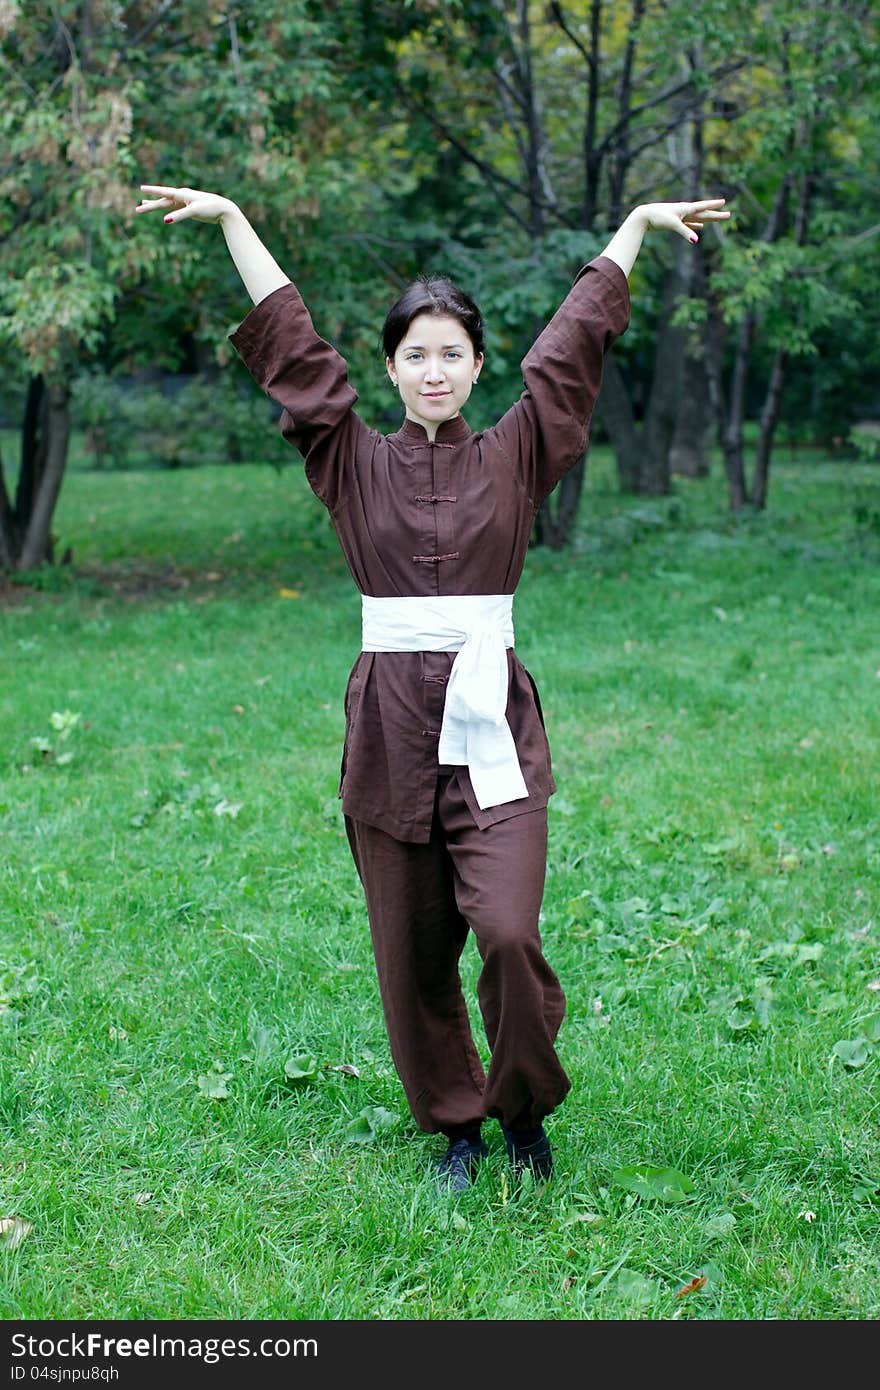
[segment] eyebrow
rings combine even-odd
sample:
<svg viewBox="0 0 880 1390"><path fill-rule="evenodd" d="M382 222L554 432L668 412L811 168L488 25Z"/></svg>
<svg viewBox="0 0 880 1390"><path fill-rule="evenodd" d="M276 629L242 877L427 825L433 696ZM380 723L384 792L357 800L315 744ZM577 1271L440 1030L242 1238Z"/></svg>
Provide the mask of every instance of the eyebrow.
<svg viewBox="0 0 880 1390"><path fill-rule="evenodd" d="M413 350L426 351L424 345L411 343L407 343L403 345L402 351ZM442 350L448 350L452 348L464 349L464 344L456 342L443 345Z"/></svg>

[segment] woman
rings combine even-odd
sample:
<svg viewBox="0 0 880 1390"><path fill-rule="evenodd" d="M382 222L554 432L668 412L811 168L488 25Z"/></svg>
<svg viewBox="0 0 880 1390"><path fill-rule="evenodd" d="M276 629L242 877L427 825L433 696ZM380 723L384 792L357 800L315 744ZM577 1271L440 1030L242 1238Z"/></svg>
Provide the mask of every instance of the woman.
<svg viewBox="0 0 880 1390"><path fill-rule="evenodd" d="M669 229L696 243L699 227L728 216L721 199L640 206L629 215L601 254L581 271L563 304L522 362L525 392L492 429L474 435L460 414L479 378L484 356L482 319L474 302L445 278L415 281L390 310L384 328L385 366L406 410L401 430L384 437L361 422L343 358L316 334L300 295L233 201L189 188L143 184L138 212L163 211L166 224L192 219L220 223L230 253L255 306L230 339L259 385L282 407L281 432L303 453L308 482L329 513L352 575L363 597L363 649L349 677L340 793L348 838L364 890L392 1056L417 1125L448 1138L438 1169L440 1184L465 1189L487 1151L480 1129L486 1116L500 1119L513 1172L544 1180L552 1173L552 1153L543 1123L571 1087L553 1045L566 1007L563 990L543 955L538 923L546 863L548 798L555 789L537 690L513 650L512 596L522 571L535 513L564 472L583 454L607 348L629 323L628 276L648 229ZM477 995L492 1059L486 1075L473 1042L457 964L470 928L483 960Z"/></svg>

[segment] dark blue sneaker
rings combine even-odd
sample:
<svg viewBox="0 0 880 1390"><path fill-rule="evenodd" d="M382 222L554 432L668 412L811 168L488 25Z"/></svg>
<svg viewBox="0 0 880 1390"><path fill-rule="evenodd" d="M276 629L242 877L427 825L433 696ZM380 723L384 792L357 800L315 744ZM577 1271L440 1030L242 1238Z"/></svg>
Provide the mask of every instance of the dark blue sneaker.
<svg viewBox="0 0 880 1390"><path fill-rule="evenodd" d="M502 1125L508 1158L512 1167L514 1177L520 1177L529 1169L535 1182L543 1182L549 1180L553 1172L553 1160L551 1146L542 1125L531 1131L512 1130Z"/></svg>
<svg viewBox="0 0 880 1390"><path fill-rule="evenodd" d="M477 1165L489 1152L478 1133L472 1137L465 1136L450 1142L446 1151L440 1159L437 1172L438 1183L443 1188L455 1191L465 1191L473 1182Z"/></svg>

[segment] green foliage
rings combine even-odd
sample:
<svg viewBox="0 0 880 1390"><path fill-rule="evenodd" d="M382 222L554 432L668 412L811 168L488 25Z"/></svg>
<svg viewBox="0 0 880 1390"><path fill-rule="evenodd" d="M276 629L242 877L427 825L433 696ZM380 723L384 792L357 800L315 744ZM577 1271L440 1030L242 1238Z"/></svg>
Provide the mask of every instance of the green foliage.
<svg viewBox="0 0 880 1390"><path fill-rule="evenodd" d="M284 1068L285 1078L291 1085L300 1085L315 1080L318 1074L318 1065L316 1059L312 1054L298 1055L287 1059Z"/></svg>
<svg viewBox="0 0 880 1390"><path fill-rule="evenodd" d="M73 396L74 419L83 433L84 456L98 469L169 468L198 466L206 462L245 463L257 458L279 467L291 461L292 454L279 433L276 419L261 398L226 381L194 380L179 384L173 392L158 386L124 384L105 374L91 373L77 378Z"/></svg>
<svg viewBox="0 0 880 1390"><path fill-rule="evenodd" d="M674 1168L656 1166L641 1164L616 1170L611 1177L612 1183L645 1198L674 1203L685 1202L696 1190L695 1184L687 1177Z"/></svg>
<svg viewBox="0 0 880 1390"><path fill-rule="evenodd" d="M346 1138L349 1143L364 1144L374 1143L384 1132L396 1127L398 1117L395 1113L382 1106L364 1107L349 1123L346 1130Z"/></svg>
<svg viewBox="0 0 880 1390"><path fill-rule="evenodd" d="M65 766L73 761L74 753L67 745L73 731L81 722L81 714L70 710L54 711L49 718L50 735L36 735L31 738L30 743L38 756L37 763L41 765L51 765L57 767Z"/></svg>
<svg viewBox="0 0 880 1390"><path fill-rule="evenodd" d="M880 424L868 426L861 424L853 427L849 432L848 441L852 447L858 459L863 463L875 463L880 462Z"/></svg>
<svg viewBox="0 0 880 1390"><path fill-rule="evenodd" d="M223 1064L218 1060L213 1063L211 1068L207 1073L198 1076L197 1081L199 1090L205 1098L213 1100L226 1100L230 1094L228 1083L232 1080L233 1072L223 1071Z"/></svg>

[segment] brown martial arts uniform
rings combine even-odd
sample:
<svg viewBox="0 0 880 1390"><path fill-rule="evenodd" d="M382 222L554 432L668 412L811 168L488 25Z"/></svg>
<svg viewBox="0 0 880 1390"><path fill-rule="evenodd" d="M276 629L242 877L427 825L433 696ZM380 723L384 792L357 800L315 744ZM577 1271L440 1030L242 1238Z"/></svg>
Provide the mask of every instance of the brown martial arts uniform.
<svg viewBox="0 0 880 1390"><path fill-rule="evenodd" d="M480 810L465 766L439 766L437 752L446 685L456 652L361 652L353 667L345 695L346 726L340 792L349 840L366 898L382 1000L393 1058L414 1116L422 1130L452 1133L492 1115L511 1128L534 1128L560 1102L571 1085L553 1048L566 1003L558 979L543 957L538 922L546 864L547 800L555 788L537 688L511 647L507 717L529 796ZM612 260L599 256L581 271L567 297L521 364L526 390L494 427L474 434L460 415L439 425L433 443L422 426L410 420L386 437L361 422L343 358L318 335L294 285L275 290L249 313L230 339L258 384L282 407L281 432L303 453L308 483L327 508L357 589L375 597L513 594L519 581L537 508L560 478L584 452L606 350L629 322L627 277ZM457 967L468 929L473 930L482 961L477 994L492 1058L487 1078L474 1045Z"/></svg>

